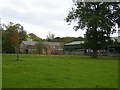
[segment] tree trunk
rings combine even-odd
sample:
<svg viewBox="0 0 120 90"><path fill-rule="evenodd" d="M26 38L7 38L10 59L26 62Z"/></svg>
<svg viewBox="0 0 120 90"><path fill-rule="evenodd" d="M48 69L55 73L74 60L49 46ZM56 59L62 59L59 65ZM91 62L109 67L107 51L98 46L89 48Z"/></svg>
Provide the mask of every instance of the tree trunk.
<svg viewBox="0 0 120 90"><path fill-rule="evenodd" d="M17 61L19 61L19 52L17 52Z"/></svg>
<svg viewBox="0 0 120 90"><path fill-rule="evenodd" d="M95 49L93 49L92 58L97 58L98 57L97 50Z"/></svg>
<svg viewBox="0 0 120 90"><path fill-rule="evenodd" d="M19 46L17 46L16 49L16 60L19 61Z"/></svg>

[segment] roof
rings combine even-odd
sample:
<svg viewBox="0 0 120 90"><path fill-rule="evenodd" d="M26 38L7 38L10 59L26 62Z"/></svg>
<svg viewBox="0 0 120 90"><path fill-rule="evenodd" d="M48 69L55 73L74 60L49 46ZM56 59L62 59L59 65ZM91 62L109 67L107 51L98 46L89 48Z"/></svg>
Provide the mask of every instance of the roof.
<svg viewBox="0 0 120 90"><path fill-rule="evenodd" d="M28 45L34 45L38 42L34 41L22 41L23 44Z"/></svg>
<svg viewBox="0 0 120 90"><path fill-rule="evenodd" d="M47 44L51 46L59 46L61 44L58 42L43 42L43 44Z"/></svg>
<svg viewBox="0 0 120 90"><path fill-rule="evenodd" d="M23 44L28 45L34 45L38 42L36 41L22 41ZM60 45L59 42L42 42L40 43L51 45L56 45L54 46Z"/></svg>
<svg viewBox="0 0 120 90"><path fill-rule="evenodd" d="M73 42L64 44L67 45L76 45L83 44L85 42L83 41L75 41Z"/></svg>

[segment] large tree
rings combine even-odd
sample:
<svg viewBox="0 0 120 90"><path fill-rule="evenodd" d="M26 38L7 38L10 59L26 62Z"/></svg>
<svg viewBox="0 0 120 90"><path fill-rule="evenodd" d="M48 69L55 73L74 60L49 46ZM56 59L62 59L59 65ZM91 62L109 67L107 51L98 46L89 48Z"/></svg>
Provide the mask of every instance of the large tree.
<svg viewBox="0 0 120 90"><path fill-rule="evenodd" d="M93 51L92 57L95 58L97 57L97 50L100 49L104 48L109 42L110 40L110 35L116 31L116 25L117 23L119 27L120 25L119 26L120 22L120 2L108 2L110 3L106 2L76 2L75 4L75 8L72 8L72 12L71 10L66 18L66 22L69 22L71 24L72 21L76 22L77 25L74 26L75 31L79 30L77 29L82 29L86 30L85 39L85 44L87 47L88 48L92 49Z"/></svg>

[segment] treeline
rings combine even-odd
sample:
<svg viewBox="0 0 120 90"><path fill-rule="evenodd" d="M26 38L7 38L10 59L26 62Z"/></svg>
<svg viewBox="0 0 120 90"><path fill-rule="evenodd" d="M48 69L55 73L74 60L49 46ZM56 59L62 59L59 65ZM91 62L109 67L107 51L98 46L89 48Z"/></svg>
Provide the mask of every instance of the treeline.
<svg viewBox="0 0 120 90"><path fill-rule="evenodd" d="M68 43L74 41L83 41L85 39L82 37L56 37L52 39L47 39L45 40L51 42L55 42Z"/></svg>
<svg viewBox="0 0 120 90"><path fill-rule="evenodd" d="M52 33L50 33L48 34L46 39L43 39L39 37L32 33L31 33L27 35L28 40L35 41L44 41L51 42L55 42L68 43L74 41L83 41L85 39L82 37L54 37L56 36Z"/></svg>
<svg viewBox="0 0 120 90"><path fill-rule="evenodd" d="M2 30L0 30L2 33L2 52L5 53L15 53L18 49L19 51L20 45L20 43L23 41L39 41L54 42L59 42L63 44L68 43L74 41L81 41L85 39L81 37L55 37L55 35L51 33L48 34L46 39L43 39L39 37L32 33L27 34L27 31L25 31L23 26L20 24L14 24L13 22L9 22L11 23L8 23L8 25L3 24L5 25L2 26Z"/></svg>

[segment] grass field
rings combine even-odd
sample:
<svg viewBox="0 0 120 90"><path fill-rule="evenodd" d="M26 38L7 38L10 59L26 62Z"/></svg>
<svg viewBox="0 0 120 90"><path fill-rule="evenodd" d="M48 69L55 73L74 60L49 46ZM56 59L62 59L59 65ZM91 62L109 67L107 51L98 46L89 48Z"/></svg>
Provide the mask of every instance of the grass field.
<svg viewBox="0 0 120 90"><path fill-rule="evenodd" d="M117 58L109 57L100 57L97 59L91 59L90 57L86 56L70 56L60 55L62 56L48 55L20 55L20 61L15 61L15 55L13 54L3 54L3 59L2 64L3 62L2 70L3 68L2 79L2 84L3 88L118 88L118 62Z"/></svg>

